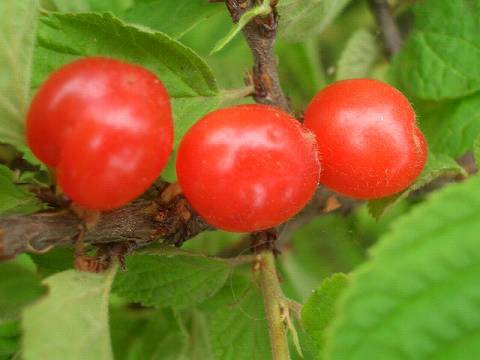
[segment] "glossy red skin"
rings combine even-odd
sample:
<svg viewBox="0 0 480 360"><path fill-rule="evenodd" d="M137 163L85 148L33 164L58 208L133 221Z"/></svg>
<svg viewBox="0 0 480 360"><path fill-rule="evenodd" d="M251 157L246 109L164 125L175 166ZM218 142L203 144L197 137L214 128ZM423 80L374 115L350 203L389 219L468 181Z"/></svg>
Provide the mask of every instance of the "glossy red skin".
<svg viewBox="0 0 480 360"><path fill-rule="evenodd" d="M273 227L287 220L301 210L310 199L318 184L320 169L314 135L286 113L272 107L263 105L241 105L234 107L218 110L209 114L196 123L183 138L177 152L177 173L179 183L185 195L195 210L210 224L220 229L235 232L251 232Z"/></svg>
<svg viewBox="0 0 480 360"><path fill-rule="evenodd" d="M32 102L27 118L27 138L29 146L37 157L48 165L58 168L58 181L64 192L75 202L87 208L97 210L110 210L124 205L144 192L160 174L167 162L173 146L173 124L168 94L161 82L154 74L139 66L107 58L85 58L66 65L53 73L41 87Z"/></svg>
<svg viewBox="0 0 480 360"><path fill-rule="evenodd" d="M409 186L422 171L427 157L427 148L425 138L417 127L415 114L410 104L403 94L389 85L379 81L370 79L353 79L336 82L325 88L316 95L308 107L305 116L305 126L311 129L316 135L323 167L321 183L332 190L357 199L372 199L385 197L399 192Z"/></svg>

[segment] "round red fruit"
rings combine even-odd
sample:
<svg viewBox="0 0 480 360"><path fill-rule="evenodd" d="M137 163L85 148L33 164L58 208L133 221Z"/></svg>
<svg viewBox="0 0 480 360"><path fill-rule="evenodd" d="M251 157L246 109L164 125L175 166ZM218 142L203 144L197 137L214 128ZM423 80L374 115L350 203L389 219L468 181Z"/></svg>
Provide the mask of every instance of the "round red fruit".
<svg viewBox="0 0 480 360"><path fill-rule="evenodd" d="M208 223L220 229L236 232L245 232L256 231L272 227L284 222L301 210L313 195L318 183L320 172L320 167L314 135L288 114L273 107L262 105L242 105L215 111L209 114L199 121L187 132L179 146L176 165L179 184L193 207Z"/></svg>
<svg viewBox="0 0 480 360"><path fill-rule="evenodd" d="M153 73L139 66L108 58L94 57L77 60L64 66L52 74L44 83L34 97L27 116L27 141L34 154L47 165L58 168L58 180L65 194L78 204L93 210L110 210L124 205L145 191L160 174L167 162L173 146L173 124L168 94L161 82Z"/></svg>
<svg viewBox="0 0 480 360"><path fill-rule="evenodd" d="M415 113L409 102L401 92L385 83L370 79L354 79L339 81L330 85L318 93L309 105L305 114L305 125L315 133L323 166L321 183L332 190L354 198L363 199L372 199L385 197L400 192L411 184L423 169L427 154L427 148L424 136L417 127Z"/></svg>

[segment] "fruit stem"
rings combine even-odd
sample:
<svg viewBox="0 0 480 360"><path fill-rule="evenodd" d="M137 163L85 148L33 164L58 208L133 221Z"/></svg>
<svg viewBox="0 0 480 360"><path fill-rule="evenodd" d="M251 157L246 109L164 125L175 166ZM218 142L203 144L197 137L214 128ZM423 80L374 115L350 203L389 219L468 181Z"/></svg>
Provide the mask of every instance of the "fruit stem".
<svg viewBox="0 0 480 360"><path fill-rule="evenodd" d="M258 256L260 275L260 281L264 302L266 316L268 323L269 332L272 350L272 360L290 360L284 317L284 309L282 301L284 297L280 287L278 275L276 269L274 256L271 251L263 251Z"/></svg>

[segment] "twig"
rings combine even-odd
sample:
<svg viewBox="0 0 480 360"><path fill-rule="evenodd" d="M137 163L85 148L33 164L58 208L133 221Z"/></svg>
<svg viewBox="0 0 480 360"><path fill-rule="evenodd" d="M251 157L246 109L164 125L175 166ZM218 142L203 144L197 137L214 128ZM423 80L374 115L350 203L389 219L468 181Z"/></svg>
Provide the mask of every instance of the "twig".
<svg viewBox="0 0 480 360"><path fill-rule="evenodd" d="M282 304L283 294L279 284L278 275L276 271L274 256L271 251L265 251L259 254L260 282L263 296L266 315L268 322L269 333L272 349L272 360L290 360L289 353L288 343L286 335L286 328L283 317L284 315L284 308Z"/></svg>
<svg viewBox="0 0 480 360"><path fill-rule="evenodd" d="M96 245L102 245L112 243L126 242L135 244L135 247L141 247L160 239L170 244L179 245L201 232L210 228L191 208L186 200L182 195L171 191L174 185L164 184L164 188L157 194L150 194L149 198L140 199L123 208L103 214L95 228L85 233L84 242ZM74 243L79 231L82 221L70 210L57 211L25 215L19 215L0 218L0 257L9 257L27 251L41 251L49 247L70 245Z"/></svg>
<svg viewBox="0 0 480 360"><path fill-rule="evenodd" d="M391 57L400 51L403 45L403 41L401 33L393 15L392 9L386 0L369 0L370 6L377 22L383 37L386 49Z"/></svg>
<svg viewBox="0 0 480 360"><path fill-rule="evenodd" d="M255 88L254 98L256 102L275 106L289 112L291 111L289 103L281 88L278 74L276 58L273 50L278 22L278 15L275 6L277 0L272 0L272 10L270 14L264 17L256 17L245 26L242 31L251 50L254 62L253 70L250 81L252 82ZM234 22L238 22L242 15L256 5L255 0L226 0L226 4Z"/></svg>

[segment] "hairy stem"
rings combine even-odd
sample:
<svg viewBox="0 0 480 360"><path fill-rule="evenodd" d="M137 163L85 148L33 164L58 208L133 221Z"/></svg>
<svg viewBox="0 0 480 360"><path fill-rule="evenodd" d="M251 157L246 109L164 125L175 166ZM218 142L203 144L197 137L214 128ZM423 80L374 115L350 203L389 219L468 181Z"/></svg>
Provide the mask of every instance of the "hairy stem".
<svg viewBox="0 0 480 360"><path fill-rule="evenodd" d="M286 333L286 327L283 318L283 308L282 304L283 294L280 285L275 265L275 261L273 253L267 250L259 254L260 272L260 282L263 295L266 316L268 323L269 332L272 350L272 360L290 360L288 344Z"/></svg>

